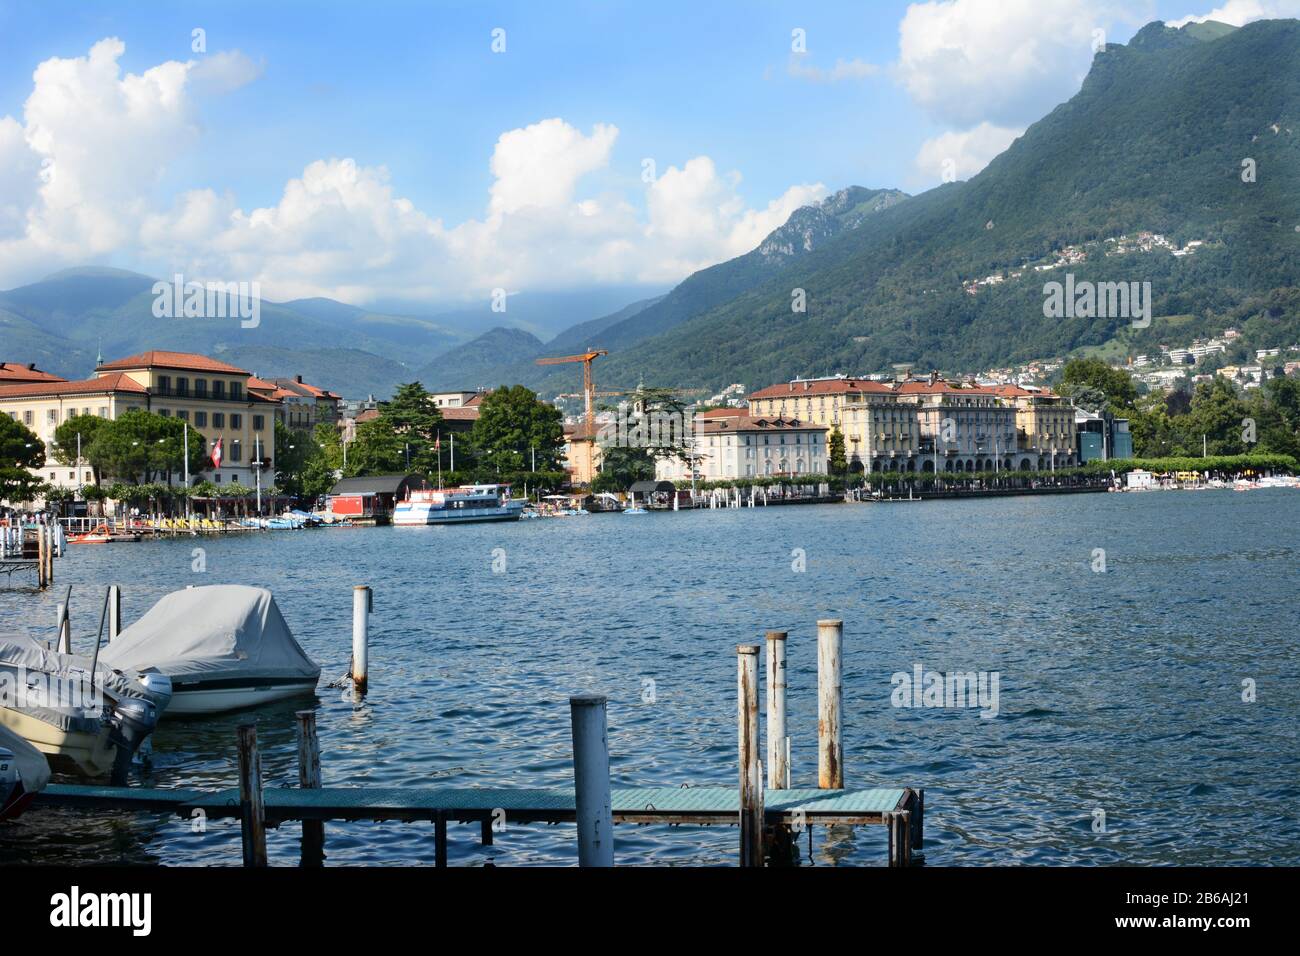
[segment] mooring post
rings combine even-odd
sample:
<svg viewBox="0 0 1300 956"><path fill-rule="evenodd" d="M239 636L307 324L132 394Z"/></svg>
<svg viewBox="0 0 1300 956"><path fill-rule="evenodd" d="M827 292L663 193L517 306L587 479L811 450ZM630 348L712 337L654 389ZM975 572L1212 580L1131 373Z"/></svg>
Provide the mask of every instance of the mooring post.
<svg viewBox="0 0 1300 956"><path fill-rule="evenodd" d="M265 823L260 754L258 748L256 724L243 724L238 727L239 780L243 863L246 867L267 867L267 857Z"/></svg>
<svg viewBox="0 0 1300 956"><path fill-rule="evenodd" d="M60 602L57 606L56 616L57 620L57 650L64 654L71 654L70 622L68 616L68 604Z"/></svg>
<svg viewBox="0 0 1300 956"><path fill-rule="evenodd" d="M767 723L768 789L776 790L789 789L790 773L788 762L788 741L786 729L786 676L787 672L786 653L787 631L767 631L766 635L767 649Z"/></svg>
<svg viewBox="0 0 1300 956"><path fill-rule="evenodd" d="M818 787L824 789L843 789L842 732L841 715L842 693L841 658L843 622L837 619L818 620L818 736L819 740Z"/></svg>
<svg viewBox="0 0 1300 956"><path fill-rule="evenodd" d="M763 867L763 840L764 808L761 771L758 706L758 645L737 645L737 656L739 791L740 867Z"/></svg>
<svg viewBox="0 0 1300 956"><path fill-rule="evenodd" d="M607 698L599 695L577 695L570 698L574 760L575 802L578 836L579 863L580 867L612 867L614 863L608 739L607 734Z"/></svg>
<svg viewBox="0 0 1300 956"><path fill-rule="evenodd" d="M298 728L298 757L299 787L305 789L320 789L322 785L320 750L315 711L310 710L295 711ZM322 866L324 858L324 821L304 819L302 823L301 854L301 865L305 867Z"/></svg>
<svg viewBox="0 0 1300 956"><path fill-rule="evenodd" d="M54 536L52 527L48 523L45 527L45 532L47 536L46 550L47 574L47 583L52 585L54 581Z"/></svg>
<svg viewBox="0 0 1300 956"><path fill-rule="evenodd" d="M893 867L906 867L911 864L912 848L912 834L911 813L907 811L894 811L885 815L889 836L889 855L888 866Z"/></svg>
<svg viewBox="0 0 1300 956"><path fill-rule="evenodd" d="M115 584L109 586L109 604L108 637L110 642L117 637L121 629L121 587Z"/></svg>
<svg viewBox="0 0 1300 956"><path fill-rule="evenodd" d="M44 590L48 584L46 572L46 539L43 525L38 524L36 528L37 552L37 568L38 588Z"/></svg>
<svg viewBox="0 0 1300 956"><path fill-rule="evenodd" d="M353 606L353 636L352 677L354 690L357 695L364 695L368 689L368 618L373 605L373 592L369 586L355 586Z"/></svg>

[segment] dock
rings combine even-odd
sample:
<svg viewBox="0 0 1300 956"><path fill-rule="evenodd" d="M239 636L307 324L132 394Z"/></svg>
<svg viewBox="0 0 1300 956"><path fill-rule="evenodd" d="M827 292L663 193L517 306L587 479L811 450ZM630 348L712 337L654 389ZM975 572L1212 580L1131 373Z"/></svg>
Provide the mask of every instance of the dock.
<svg viewBox="0 0 1300 956"><path fill-rule="evenodd" d="M263 791L266 826L274 828L286 823L306 821L390 821L435 823L435 864L447 865L447 823L478 824L481 842L492 845L494 821L507 821L512 825L578 823L574 790L478 788L270 788ZM923 794L909 788L878 788L843 790L801 788L767 792L764 811L766 827L785 826L797 833L813 826L888 825L890 865L906 865L923 842ZM190 820L198 812L210 819L238 819L242 814L239 788L211 790L141 788L52 784L39 794L30 812L51 806L90 811L127 811L174 814ZM661 787L657 788L613 788L610 792L614 824L739 825L740 797L738 790L724 787ZM889 826L897 816L905 815L908 827Z"/></svg>

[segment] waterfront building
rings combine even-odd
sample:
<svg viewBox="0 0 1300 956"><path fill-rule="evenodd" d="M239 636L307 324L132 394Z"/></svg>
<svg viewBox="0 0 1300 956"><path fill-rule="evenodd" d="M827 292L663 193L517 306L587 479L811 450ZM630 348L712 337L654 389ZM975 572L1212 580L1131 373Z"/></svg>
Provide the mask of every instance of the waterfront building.
<svg viewBox="0 0 1300 956"><path fill-rule="evenodd" d="M836 376L827 378L799 379L761 389L749 396L749 413L756 418L792 419L823 427L828 433L838 428L845 437L845 454L851 471L879 471L908 461L918 453L920 438L915 405L901 400L896 390L888 383L857 377Z"/></svg>
<svg viewBox="0 0 1300 956"><path fill-rule="evenodd" d="M1078 463L1083 464L1096 460L1129 459L1133 457L1132 437L1127 419L1115 417L1108 413L1103 415L1076 408L1074 410L1076 427L1077 455Z"/></svg>
<svg viewBox="0 0 1300 956"><path fill-rule="evenodd" d="M996 390L973 384L958 385L944 379L932 371L927 380L908 379L895 385L897 392L916 405L921 439L920 464L913 471L974 472L1011 470L1019 466L1015 408L1004 402Z"/></svg>
<svg viewBox="0 0 1300 956"><path fill-rule="evenodd" d="M1044 388L1013 386L999 386L993 390L1015 409L1015 421L1017 436L1015 467L1020 470L1048 470L1058 467L1069 467L1075 463L1076 443L1074 409L1063 397Z"/></svg>
<svg viewBox="0 0 1300 956"><path fill-rule="evenodd" d="M441 410L449 408L461 408L477 403L481 398L482 393L478 391L453 391L447 392L430 393L430 397L434 404Z"/></svg>
<svg viewBox="0 0 1300 956"><path fill-rule="evenodd" d="M274 436L272 427L280 405L249 388L250 373L233 365L193 353L153 350L97 366L94 378L78 381L40 381L0 385L0 411L27 425L46 443L49 465L33 473L60 487L78 488L94 480L84 461L74 466L58 466L53 461L54 432L58 425L77 415L95 415L112 420L135 408L187 421L192 432L199 435L208 454L219 440L223 450L220 464L191 473L191 484L206 479L218 484L238 482L253 487L259 470L273 476ZM181 482L183 470L179 465L171 481Z"/></svg>
<svg viewBox="0 0 1300 956"><path fill-rule="evenodd" d="M751 416L742 409L729 408L703 413L696 419L691 463L675 457L656 461L656 480L718 480L817 474L827 474L827 430L825 426L792 418Z"/></svg>

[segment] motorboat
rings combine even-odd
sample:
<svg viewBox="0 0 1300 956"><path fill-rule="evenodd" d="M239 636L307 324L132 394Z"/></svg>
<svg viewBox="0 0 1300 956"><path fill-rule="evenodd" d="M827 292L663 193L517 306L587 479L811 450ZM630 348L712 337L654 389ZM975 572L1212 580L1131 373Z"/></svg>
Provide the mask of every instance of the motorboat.
<svg viewBox="0 0 1300 956"><path fill-rule="evenodd" d="M51 775L49 764L44 755L24 738L0 725L0 821L16 818L46 785Z"/></svg>
<svg viewBox="0 0 1300 956"><path fill-rule="evenodd" d="M214 585L189 588L167 594L136 622L123 630L102 651L99 659L116 668L157 671L170 677L173 695L166 713L168 717L213 714L241 709L315 692L321 670L298 645L269 589L239 585Z"/></svg>
<svg viewBox="0 0 1300 956"><path fill-rule="evenodd" d="M162 673L118 669L92 657L62 653L33 638L21 635L0 637L0 726L24 738L45 756L55 769L68 769L94 778L111 772L114 782L123 784L132 759L152 733L171 698L171 681Z"/></svg>
<svg viewBox="0 0 1300 956"><path fill-rule="evenodd" d="M647 509L634 505L623 509L623 514L645 514L649 513Z"/></svg>

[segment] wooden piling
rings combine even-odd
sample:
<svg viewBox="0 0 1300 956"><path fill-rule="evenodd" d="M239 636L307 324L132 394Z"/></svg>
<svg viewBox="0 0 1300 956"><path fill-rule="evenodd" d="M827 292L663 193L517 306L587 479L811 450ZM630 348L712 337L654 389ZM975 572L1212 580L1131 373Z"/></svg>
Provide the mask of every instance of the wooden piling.
<svg viewBox="0 0 1300 956"><path fill-rule="evenodd" d="M787 631L767 631L766 635L767 651L767 731L768 789L777 790L788 789L790 784L790 772L788 763L789 745L786 727L786 676L787 672L786 653Z"/></svg>
<svg viewBox="0 0 1300 956"><path fill-rule="evenodd" d="M570 698L574 760L575 802L580 867L612 867L614 863L612 806L609 773L609 754L607 734L607 701L603 695L577 695Z"/></svg>
<svg viewBox="0 0 1300 956"><path fill-rule="evenodd" d="M763 840L764 808L761 771L758 706L758 645L737 645L738 735L739 783L740 867L761 867L763 863Z"/></svg>
<svg viewBox="0 0 1300 956"><path fill-rule="evenodd" d="M372 589L367 586L355 586L353 594L353 636L352 677L354 690L357 695L365 695L368 689L368 619L373 603Z"/></svg>
<svg viewBox="0 0 1300 956"><path fill-rule="evenodd" d="M38 525L35 530L37 541L37 570L38 588L43 590L48 586L46 558L46 538L43 526Z"/></svg>
<svg viewBox="0 0 1300 956"><path fill-rule="evenodd" d="M889 839L889 855L888 866L893 867L905 867L911 865L912 847L912 834L911 813L907 811L895 811L885 815Z"/></svg>
<svg viewBox="0 0 1300 956"><path fill-rule="evenodd" d="M108 638L110 642L117 637L121 630L121 588L117 585L110 585L108 600Z"/></svg>
<svg viewBox="0 0 1300 956"><path fill-rule="evenodd" d="M824 789L844 789L842 726L841 721L842 687L841 655L843 621L836 619L818 620L818 787Z"/></svg>
<svg viewBox="0 0 1300 956"><path fill-rule="evenodd" d="M246 867L267 867L265 819L262 785L261 763L255 724L243 724L238 727L239 781L243 862Z"/></svg>
<svg viewBox="0 0 1300 956"><path fill-rule="evenodd" d="M320 789L322 785L320 750L315 711L310 710L295 711L298 728L298 753L299 787L305 789ZM324 823L319 820L303 820L302 825L301 852L301 865L305 867L317 867L324 864Z"/></svg>

